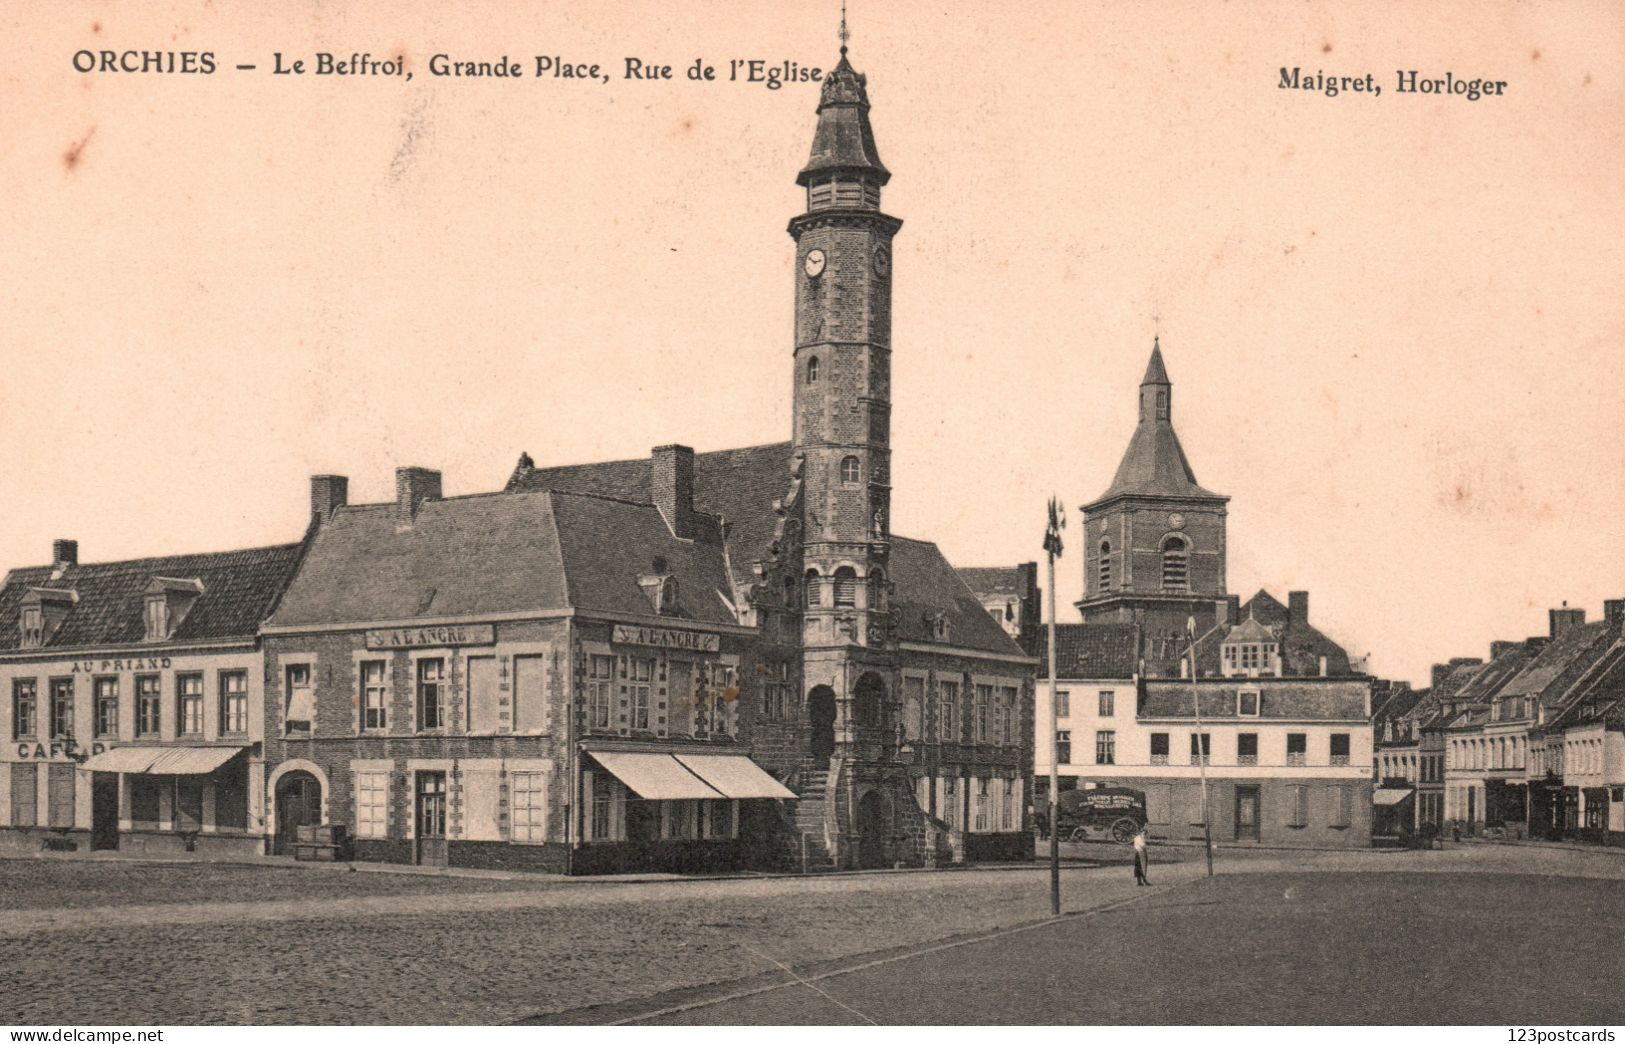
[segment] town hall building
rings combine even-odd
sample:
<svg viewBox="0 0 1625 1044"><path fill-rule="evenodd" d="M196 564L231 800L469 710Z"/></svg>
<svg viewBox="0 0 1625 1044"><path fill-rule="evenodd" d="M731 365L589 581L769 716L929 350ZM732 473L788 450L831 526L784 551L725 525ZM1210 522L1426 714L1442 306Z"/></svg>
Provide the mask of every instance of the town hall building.
<svg viewBox="0 0 1625 1044"><path fill-rule="evenodd" d="M703 453L678 445L657 447L645 458L579 465L540 465L523 454L502 492L443 498L438 471L402 467L393 503L350 505L342 476L312 480L313 531L304 563L265 626L267 843L285 851L311 823L344 825L358 856L392 861L547 869L572 873L755 866L823 868L1031 858L1033 660L990 615L932 542L894 534L891 460L892 242L902 224L880 208L889 173L876 150L865 77L853 69L843 54L822 85L810 158L798 176L807 209L793 220L793 423L788 442Z"/></svg>

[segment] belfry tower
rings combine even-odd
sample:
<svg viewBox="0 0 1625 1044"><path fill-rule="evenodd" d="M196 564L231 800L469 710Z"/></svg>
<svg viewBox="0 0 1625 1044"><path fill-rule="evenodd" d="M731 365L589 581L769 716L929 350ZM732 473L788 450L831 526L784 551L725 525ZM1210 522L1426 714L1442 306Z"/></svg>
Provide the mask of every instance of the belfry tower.
<svg viewBox="0 0 1625 1044"><path fill-rule="evenodd" d="M880 211L881 190L891 176L879 158L869 120L865 77L851 68L844 44L839 62L823 83L810 159L796 180L806 191L806 212L790 221L789 232L796 242L793 442L803 481L802 544L806 586L805 643L809 648L882 647L887 643L886 600L890 497L891 242L902 222ZM834 677L827 680L841 694L844 687Z"/></svg>
<svg viewBox="0 0 1625 1044"><path fill-rule="evenodd" d="M1172 388L1157 340L1140 387L1138 423L1109 489L1084 507L1084 597L1077 605L1086 622L1141 622L1148 635L1183 634L1191 615L1203 631L1213 622L1217 603L1226 600L1226 497L1199 486L1172 424Z"/></svg>

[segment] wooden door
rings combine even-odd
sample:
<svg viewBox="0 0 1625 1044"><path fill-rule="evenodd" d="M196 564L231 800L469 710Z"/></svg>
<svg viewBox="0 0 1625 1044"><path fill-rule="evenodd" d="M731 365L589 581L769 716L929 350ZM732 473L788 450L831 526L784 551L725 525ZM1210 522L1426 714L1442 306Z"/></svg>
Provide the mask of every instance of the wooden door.
<svg viewBox="0 0 1625 1044"><path fill-rule="evenodd" d="M1260 841L1260 826L1259 822L1260 804L1260 788L1256 785L1238 785L1235 789L1235 840Z"/></svg>
<svg viewBox="0 0 1625 1044"><path fill-rule="evenodd" d="M448 848L446 836L446 781L444 772L418 772L416 780L416 822L417 862L422 865L445 866L448 861Z"/></svg>

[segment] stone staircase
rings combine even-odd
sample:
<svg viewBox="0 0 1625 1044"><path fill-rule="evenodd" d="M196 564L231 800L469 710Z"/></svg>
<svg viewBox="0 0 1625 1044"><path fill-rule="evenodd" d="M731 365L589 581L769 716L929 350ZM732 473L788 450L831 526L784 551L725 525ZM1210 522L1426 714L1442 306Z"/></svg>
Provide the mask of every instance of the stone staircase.
<svg viewBox="0 0 1625 1044"><path fill-rule="evenodd" d="M803 759L798 775L798 797L793 816L794 828L806 838L807 870L820 871L835 869L835 859L825 839L825 819L828 799L827 786L829 772L827 764L821 765L812 758ZM800 860L800 853L796 852L796 859Z"/></svg>

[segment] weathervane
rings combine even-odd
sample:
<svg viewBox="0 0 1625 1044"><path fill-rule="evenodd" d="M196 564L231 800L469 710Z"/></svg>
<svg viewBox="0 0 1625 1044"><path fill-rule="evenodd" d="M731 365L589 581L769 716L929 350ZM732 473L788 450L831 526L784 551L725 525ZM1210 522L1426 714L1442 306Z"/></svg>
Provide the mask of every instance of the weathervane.
<svg viewBox="0 0 1625 1044"><path fill-rule="evenodd" d="M841 20L839 32L839 38L841 42L840 52L843 57L847 52L847 45L850 35L847 25L846 8L846 1L842 0L841 11Z"/></svg>

